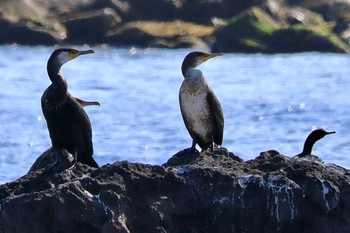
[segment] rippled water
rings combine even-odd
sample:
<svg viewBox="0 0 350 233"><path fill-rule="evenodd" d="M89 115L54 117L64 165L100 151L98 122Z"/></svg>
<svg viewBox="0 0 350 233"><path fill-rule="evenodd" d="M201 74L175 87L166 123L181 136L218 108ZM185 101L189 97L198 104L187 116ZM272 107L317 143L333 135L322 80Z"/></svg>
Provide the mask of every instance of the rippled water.
<svg viewBox="0 0 350 233"><path fill-rule="evenodd" d="M201 69L222 103L225 119L224 146L244 159L252 159L262 151L275 149L283 154L291 156L300 152L306 137L313 127L324 127L328 130L336 130L337 134L326 137L315 145L313 153L319 156L327 163L335 163L350 168L349 150L350 146L350 78L350 59L349 55L312 53L299 54L261 55L226 54L201 65ZM96 100L102 103L100 107L91 106L85 108L89 115L92 123L95 158L100 165L122 160L155 164L162 164L175 153L191 145L191 139L186 130L181 117L178 102L178 91L183 79L179 68L184 57L190 50L145 49L129 48L95 48L96 54L83 56L64 65L62 71L69 84L69 90L73 95L86 100ZM38 155L48 148L50 144L46 123L41 111L40 97L50 83L46 73L46 62L54 48L48 47L21 47L23 46L0 46L0 100L1 104L0 121L0 183L8 182L25 174Z"/></svg>

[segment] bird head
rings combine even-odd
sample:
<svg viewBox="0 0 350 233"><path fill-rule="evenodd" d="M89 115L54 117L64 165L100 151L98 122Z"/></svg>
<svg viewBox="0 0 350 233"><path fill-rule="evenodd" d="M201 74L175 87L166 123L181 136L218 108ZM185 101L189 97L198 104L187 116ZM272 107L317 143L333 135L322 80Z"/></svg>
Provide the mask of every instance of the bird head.
<svg viewBox="0 0 350 233"><path fill-rule="evenodd" d="M314 130L308 135L308 136L305 141L303 150L300 154L296 155L298 157L302 157L307 155L311 155L314 144L319 140L325 136L330 134L334 134L336 132L334 131L326 132L323 128L319 128Z"/></svg>
<svg viewBox="0 0 350 233"><path fill-rule="evenodd" d="M337 132L333 131L328 132L326 131L322 128L317 128L319 129L316 129L310 133L309 137L314 139L314 141L316 141L322 138L327 135L336 133Z"/></svg>
<svg viewBox="0 0 350 233"><path fill-rule="evenodd" d="M188 69L193 68L195 68L201 64L212 58L225 55L222 53L207 53L195 51L190 53L185 57L183 62L182 65L182 72L185 77L185 75Z"/></svg>
<svg viewBox="0 0 350 233"><path fill-rule="evenodd" d="M74 59L81 55L94 53L94 51L92 50L82 50L82 51L74 49L66 48L59 48L61 49L57 49L53 52L48 61L48 66L53 66L59 68L64 64L69 61Z"/></svg>

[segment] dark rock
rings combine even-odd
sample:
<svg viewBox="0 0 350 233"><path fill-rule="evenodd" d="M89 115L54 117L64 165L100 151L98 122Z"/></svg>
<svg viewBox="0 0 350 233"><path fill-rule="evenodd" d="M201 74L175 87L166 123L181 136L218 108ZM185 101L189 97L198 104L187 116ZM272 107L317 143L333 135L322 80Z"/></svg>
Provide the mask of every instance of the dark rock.
<svg viewBox="0 0 350 233"><path fill-rule="evenodd" d="M46 5L38 3L37 1L27 1L19 0L15 1L9 0L4 0L0 2L0 19L1 23L0 39L0 43L14 43L34 45L39 44L51 45L57 43L66 38L66 34L64 26L60 23L58 19L49 16Z"/></svg>
<svg viewBox="0 0 350 233"><path fill-rule="evenodd" d="M336 24L333 31L344 41L349 44L350 40L350 13L349 15L345 15L338 18L336 22Z"/></svg>
<svg viewBox="0 0 350 233"><path fill-rule="evenodd" d="M322 52L326 52L349 53L349 47L334 34L330 30L326 28L315 27L314 25L310 26L295 25L287 28L282 28L278 30L274 31L269 39L271 46L269 51L273 53L274 52L287 53L296 52L315 51Z"/></svg>
<svg viewBox="0 0 350 233"><path fill-rule="evenodd" d="M215 42L212 46L212 50L215 51L242 52L246 53L265 52L269 51L268 39L274 30L278 29L280 25L275 21L265 12L262 9L254 7L234 17L229 21L227 25L219 28L214 32Z"/></svg>
<svg viewBox="0 0 350 233"><path fill-rule="evenodd" d="M318 14L297 8L285 9L286 16L285 21L293 24L292 26L281 24L276 21L268 14L260 8L254 7L240 14L229 21L227 25L219 28L214 32L215 42L212 46L212 51L244 52L242 53L285 53L310 51L327 52L348 53L350 50L348 45L342 41L337 35L332 32L330 27Z"/></svg>
<svg viewBox="0 0 350 233"><path fill-rule="evenodd" d="M258 0L249 1L241 0L234 0L236 1L228 0L195 0L193 1L183 1L180 9L179 10L180 18L186 21L194 22L196 23L208 25L212 24L212 19L217 18L228 19L241 12L254 6L259 4L264 1Z"/></svg>
<svg viewBox="0 0 350 233"><path fill-rule="evenodd" d="M68 37L67 42L72 43L104 43L108 31L114 28L117 24L121 22L120 18L114 10L110 8L104 8L104 9L87 12L72 15L68 17L64 22L67 29L67 33Z"/></svg>
<svg viewBox="0 0 350 233"><path fill-rule="evenodd" d="M307 25L325 25L325 22L323 18L320 14L313 12L304 8L298 7L293 7L287 9L285 14L286 20L290 25L302 24Z"/></svg>
<svg viewBox="0 0 350 233"><path fill-rule="evenodd" d="M64 149L60 151L56 150L55 150L51 147L48 149L42 154L38 157L29 170L28 173L33 172L40 169L53 170L57 172L62 171L73 166L75 162L76 158L75 159L76 155L74 156Z"/></svg>
<svg viewBox="0 0 350 233"><path fill-rule="evenodd" d="M208 164L214 161L216 161L213 157L213 155L215 159L215 156L220 156L221 161L220 159L221 164L224 160L230 161L227 163L231 163L234 161L239 162L243 162L243 160L237 156L236 156L231 152L229 152L226 148L222 147L218 148L214 148L214 156L211 152L210 149L201 153L197 150L194 151L190 148L180 151L171 157L167 162L163 164L163 166L168 167L196 164Z"/></svg>
<svg viewBox="0 0 350 233"><path fill-rule="evenodd" d="M185 150L178 153L163 166L130 163L125 161L105 165L98 169L78 163L62 171L58 171L49 167L31 172L17 180L0 186L0 233L53 232L164 232L236 232L287 233L306 232L310 233L349 232L350 226L350 171L335 165L326 165L322 162L305 158L301 159L284 156L273 150L262 153L255 159L244 162L223 148L217 148L213 153L208 150L199 154Z"/></svg>
<svg viewBox="0 0 350 233"><path fill-rule="evenodd" d="M145 47L151 47L158 46L156 47L178 48L182 45L185 45L189 47L204 46L199 43L204 43L205 39L210 37L214 30L214 26L205 26L176 20L171 22L138 21L127 23L108 32L107 37L108 43L119 45L129 45ZM202 37L203 40L199 41Z"/></svg>
<svg viewBox="0 0 350 233"><path fill-rule="evenodd" d="M64 0L58 1L36 0L2 0L0 4L0 43L41 44L50 45L63 43L82 44L102 44L107 43L113 45L149 47L182 48L194 48L206 50L210 47L213 51L226 52L261 53L299 52L312 51L345 53L349 51L348 41L350 33L345 19L350 13L350 3L346 0L333 1L329 0L320 1L316 0L255 0L251 1L241 0L153 0L149 1L131 0ZM178 31L174 34L174 26L180 22L183 26L176 26ZM153 25L159 23L158 27ZM300 25L306 27L301 29Z"/></svg>
<svg viewBox="0 0 350 233"><path fill-rule="evenodd" d="M177 2L182 1L171 1L157 0L147 1L133 0L129 0L130 9L127 15L125 15L126 20L131 21L137 21L141 20L150 21L152 20L157 21L172 21L176 19L176 15L178 8Z"/></svg>
<svg viewBox="0 0 350 233"><path fill-rule="evenodd" d="M111 8L117 12L117 14L121 16L122 20L122 21L126 21L128 15L130 10L130 5L129 1L125 0L96 0L89 4L85 5L84 11L92 11L97 9L110 8Z"/></svg>
<svg viewBox="0 0 350 233"><path fill-rule="evenodd" d="M15 43L29 45L43 44L46 45L53 44L57 43L67 37L61 25L57 23L57 24L53 23L53 28L48 29L49 25L44 25L40 22L29 21L11 22L5 19L0 19L0 26L1 30L0 33L0 43ZM58 27L54 27L55 24Z"/></svg>
<svg viewBox="0 0 350 233"><path fill-rule="evenodd" d="M310 10L318 13L321 14L326 21L333 21L337 19L340 15L344 15L345 12L349 12L350 8L350 2L347 0L339 0L335 1L329 0L321 0L323 1L317 0L285 0L286 4L294 6L297 5Z"/></svg>
<svg viewBox="0 0 350 233"><path fill-rule="evenodd" d="M289 7L285 4L284 0L266 0L261 6L262 9L267 13L275 20L281 23L285 23L286 12L288 8Z"/></svg>

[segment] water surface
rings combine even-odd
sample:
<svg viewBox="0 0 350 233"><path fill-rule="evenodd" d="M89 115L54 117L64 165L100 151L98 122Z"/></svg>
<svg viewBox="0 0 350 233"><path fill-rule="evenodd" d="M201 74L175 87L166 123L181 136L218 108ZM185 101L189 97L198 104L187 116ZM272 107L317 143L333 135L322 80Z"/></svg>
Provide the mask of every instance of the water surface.
<svg viewBox="0 0 350 233"><path fill-rule="evenodd" d="M296 54L262 55L227 54L204 63L200 67L222 104L225 118L224 146L246 160L256 157L262 151L274 149L285 155L293 156L301 151L305 138L314 127L323 127L327 130L334 130L338 133L324 138L315 145L313 154L318 155L327 163L334 163L349 168L350 160L348 153L350 146L350 94L350 56L341 54L303 53ZM175 153L191 145L191 139L183 123L179 109L178 92L183 79L180 69L183 58L190 50L185 49L175 50L160 49L110 48L94 48L95 54L80 57L64 65L62 71L69 84L69 90L73 95L86 100L96 100L102 103L100 107L91 106L85 108L92 122L95 159L101 165L121 160L154 164L162 164ZM1 104L0 119L0 184L13 180L25 174L37 157L51 145L45 121L41 111L40 99L43 92L50 83L46 71L46 62L54 48L50 47L31 47L7 45L0 47L0 100Z"/></svg>

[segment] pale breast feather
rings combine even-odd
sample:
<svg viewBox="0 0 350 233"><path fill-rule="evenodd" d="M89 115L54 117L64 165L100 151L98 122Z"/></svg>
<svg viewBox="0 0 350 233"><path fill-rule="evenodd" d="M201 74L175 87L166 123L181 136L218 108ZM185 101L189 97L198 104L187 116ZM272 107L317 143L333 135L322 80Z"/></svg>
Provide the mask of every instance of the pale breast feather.
<svg viewBox="0 0 350 233"><path fill-rule="evenodd" d="M180 92L180 105L182 114L185 122L188 129L193 131L197 134L203 137L208 137L208 129L210 132L212 126L209 121L210 117L209 107L207 101L206 97L207 95L206 91L201 90L194 93L185 86L187 85L182 85Z"/></svg>

